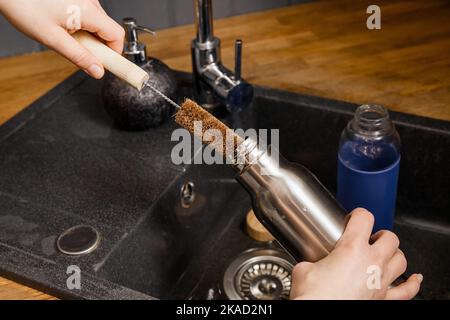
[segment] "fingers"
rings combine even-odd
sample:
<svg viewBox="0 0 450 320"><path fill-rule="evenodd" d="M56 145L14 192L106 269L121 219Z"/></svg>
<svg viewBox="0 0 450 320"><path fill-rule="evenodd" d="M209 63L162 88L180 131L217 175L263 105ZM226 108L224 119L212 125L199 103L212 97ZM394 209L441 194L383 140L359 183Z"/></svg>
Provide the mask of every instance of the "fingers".
<svg viewBox="0 0 450 320"><path fill-rule="evenodd" d="M95 6L104 12L104 10L98 0L90 0Z"/></svg>
<svg viewBox="0 0 450 320"><path fill-rule="evenodd" d="M307 262L302 262L297 264L294 268L292 272L292 284L291 288L292 288L290 295L290 298L293 299L301 295L299 283L300 285L302 282L302 278L306 276L306 275L313 265L313 263Z"/></svg>
<svg viewBox="0 0 450 320"><path fill-rule="evenodd" d="M83 11L81 18L81 29L97 34L101 38L105 41L107 45L117 52L121 53L123 49L124 33L123 28L107 15L97 0L90 0L87 6ZM104 73L104 69L101 62L80 44L74 38L70 36L68 32L61 28L56 34L56 38L51 41L50 47L57 51L93 77L99 79L103 77Z"/></svg>
<svg viewBox="0 0 450 320"><path fill-rule="evenodd" d="M58 27L52 34L52 40L47 44L50 48L58 52L87 73L94 78L99 79L103 77L104 73L104 69L101 62L93 55L72 37L67 31L62 28Z"/></svg>
<svg viewBox="0 0 450 320"><path fill-rule="evenodd" d="M85 30L96 34L105 41L107 45L117 52L121 53L123 49L124 40L125 32L123 28L111 18L107 15L101 7L100 8L93 3L92 7L85 13L86 17L82 19L81 27Z"/></svg>
<svg viewBox="0 0 450 320"><path fill-rule="evenodd" d="M339 242L354 242L355 240L359 240L368 243L373 228L374 222L374 218L372 214L368 211L362 208L357 208L352 211L350 215L351 215L344 232Z"/></svg>
<svg viewBox="0 0 450 320"><path fill-rule="evenodd" d="M387 264L383 281L385 282L387 286L390 285L407 270L407 262L406 258L404 254L401 250L397 249L396 253L394 254L392 258Z"/></svg>
<svg viewBox="0 0 450 320"><path fill-rule="evenodd" d="M370 239L372 243L372 248L377 251L381 255L382 255L385 262L392 258L394 254L398 251L398 248L400 243L399 239L393 232L386 230L380 230L373 235Z"/></svg>
<svg viewBox="0 0 450 320"><path fill-rule="evenodd" d="M409 277L405 282L401 284L396 287L389 289L386 294L386 300L409 300L415 297L419 291L421 283L423 280L423 276L420 274L414 274Z"/></svg>
<svg viewBox="0 0 450 320"><path fill-rule="evenodd" d="M100 11L106 15L108 14L106 12L100 3L99 0L90 0Z"/></svg>

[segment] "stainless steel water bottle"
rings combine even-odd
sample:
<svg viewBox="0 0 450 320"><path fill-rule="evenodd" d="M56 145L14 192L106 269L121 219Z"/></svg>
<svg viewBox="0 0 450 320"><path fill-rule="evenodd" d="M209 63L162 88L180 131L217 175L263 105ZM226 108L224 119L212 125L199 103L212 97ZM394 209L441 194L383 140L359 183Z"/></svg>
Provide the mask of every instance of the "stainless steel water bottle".
<svg viewBox="0 0 450 320"><path fill-rule="evenodd" d="M243 159L233 166L238 173L238 180L248 191L252 198L254 212L261 222L290 254L298 261L317 261L329 254L333 249L344 231L346 212L332 195L309 170L303 166L288 161L279 154L277 150L269 146L266 150L261 150L253 140L247 139L238 147L237 158Z"/></svg>

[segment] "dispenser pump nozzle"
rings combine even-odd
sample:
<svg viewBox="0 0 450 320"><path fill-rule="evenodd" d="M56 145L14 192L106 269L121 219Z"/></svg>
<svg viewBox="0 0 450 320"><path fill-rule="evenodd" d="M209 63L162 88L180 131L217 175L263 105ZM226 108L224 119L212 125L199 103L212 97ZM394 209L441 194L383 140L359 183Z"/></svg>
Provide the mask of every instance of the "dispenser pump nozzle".
<svg viewBox="0 0 450 320"><path fill-rule="evenodd" d="M137 64L141 64L147 62L147 55L146 48L145 44L139 42L138 31L146 32L155 35L154 31L148 28L144 27L138 25L135 18L123 18L122 24L125 30L125 42L124 49L123 53L126 58L133 62Z"/></svg>

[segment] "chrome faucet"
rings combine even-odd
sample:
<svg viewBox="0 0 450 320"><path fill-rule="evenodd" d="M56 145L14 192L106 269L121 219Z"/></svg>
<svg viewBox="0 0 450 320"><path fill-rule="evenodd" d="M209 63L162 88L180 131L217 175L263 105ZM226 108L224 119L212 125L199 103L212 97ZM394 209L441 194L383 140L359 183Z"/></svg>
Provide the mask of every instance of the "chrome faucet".
<svg viewBox="0 0 450 320"><path fill-rule="evenodd" d="M192 59L194 82L198 102L206 108L213 108L224 104L228 110L232 112L244 110L251 103L253 96L253 87L241 78L242 50L242 40L236 40L235 47L235 70L234 74L221 63L221 54L220 39L214 36L213 27L212 0L194 0L196 28L197 32L196 37L192 42Z"/></svg>

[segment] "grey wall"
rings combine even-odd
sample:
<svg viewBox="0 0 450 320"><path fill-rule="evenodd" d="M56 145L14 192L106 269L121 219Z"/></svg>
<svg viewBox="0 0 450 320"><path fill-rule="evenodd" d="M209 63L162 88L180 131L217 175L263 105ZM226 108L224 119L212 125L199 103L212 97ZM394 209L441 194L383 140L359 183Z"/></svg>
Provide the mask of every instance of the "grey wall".
<svg viewBox="0 0 450 320"><path fill-rule="evenodd" d="M0 56L7 56L22 53L37 51L42 50L42 46L36 42L28 38L19 32L10 25L9 22L0 15Z"/></svg>
<svg viewBox="0 0 450 320"><path fill-rule="evenodd" d="M139 23L154 29L160 29L193 22L193 0L100 0L107 12L115 19L119 21L124 17L130 16L137 18ZM214 16L218 18L242 14L255 11L265 10L278 7L306 2L309 0L213 0ZM42 46L22 35L9 25L7 21L0 15L0 57L26 53L35 51L44 50Z"/></svg>
<svg viewBox="0 0 450 320"><path fill-rule="evenodd" d="M165 28L173 26L192 23L194 15L193 0L132 0L128 1L120 0L101 0L101 2L109 14L119 22L123 17L129 16L137 18L139 23L155 29ZM305 0L213 0L214 17L218 18L236 15L279 7L306 2Z"/></svg>

